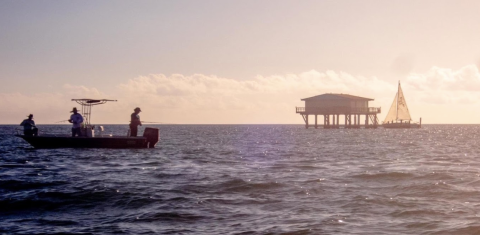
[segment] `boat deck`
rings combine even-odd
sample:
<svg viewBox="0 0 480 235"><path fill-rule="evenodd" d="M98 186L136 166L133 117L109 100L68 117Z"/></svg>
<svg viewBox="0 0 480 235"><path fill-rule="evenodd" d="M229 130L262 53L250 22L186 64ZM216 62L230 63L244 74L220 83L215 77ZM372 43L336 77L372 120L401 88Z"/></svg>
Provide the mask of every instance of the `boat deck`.
<svg viewBox="0 0 480 235"><path fill-rule="evenodd" d="M138 137L116 136L109 136L87 137L72 137L68 135L63 135L47 134L39 136L34 136L14 135L21 138L22 138L36 148L149 148L148 143L146 137Z"/></svg>

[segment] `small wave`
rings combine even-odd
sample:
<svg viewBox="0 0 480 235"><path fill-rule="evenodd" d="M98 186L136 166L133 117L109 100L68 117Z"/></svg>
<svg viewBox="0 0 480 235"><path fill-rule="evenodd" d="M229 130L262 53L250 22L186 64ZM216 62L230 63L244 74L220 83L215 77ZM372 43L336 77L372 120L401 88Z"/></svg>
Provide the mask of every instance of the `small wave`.
<svg viewBox="0 0 480 235"><path fill-rule="evenodd" d="M183 150L182 153L185 154L190 155L205 154L209 153L209 151L208 150L201 148L203 149L199 149Z"/></svg>
<svg viewBox="0 0 480 235"><path fill-rule="evenodd" d="M42 219L21 219L19 220L15 220L12 222L18 223L33 222L43 226L44 225L63 226L67 226L78 225L78 222L73 221L69 220L60 220Z"/></svg>
<svg viewBox="0 0 480 235"><path fill-rule="evenodd" d="M444 215L445 214L438 211L428 210L423 209L425 210L408 210L396 211L389 214L390 216L395 217L403 217L407 218L414 217L422 217L424 216L428 218L433 218L440 217Z"/></svg>
<svg viewBox="0 0 480 235"><path fill-rule="evenodd" d="M64 181L39 182L37 181L29 181L9 180L0 180L0 189L15 191L20 190L26 190L44 188L68 184L68 182Z"/></svg>
<svg viewBox="0 0 480 235"><path fill-rule="evenodd" d="M420 182L410 182L407 184L395 186L393 187L394 191L399 193L395 196L419 197L445 197L452 193L450 185L444 184L435 184L428 182Z"/></svg>
<svg viewBox="0 0 480 235"><path fill-rule="evenodd" d="M264 182L260 183L248 182L241 179L234 179L218 184L219 185L214 185L210 186L213 188L217 188L219 191L226 192L246 192L253 191L257 192L262 191L283 187L282 184L274 182Z"/></svg>
<svg viewBox="0 0 480 235"><path fill-rule="evenodd" d="M171 174L162 172L162 173L155 174L154 176L155 178L164 179L177 179L188 176L188 175L183 174L181 173L177 173Z"/></svg>
<svg viewBox="0 0 480 235"><path fill-rule="evenodd" d="M135 221L142 222L152 222L165 221L186 222L192 222L200 220L206 217L204 216L189 213L173 212L159 212L157 213L150 213L139 216L137 220Z"/></svg>
<svg viewBox="0 0 480 235"><path fill-rule="evenodd" d="M417 176L418 179L427 180L452 180L456 179L452 174L448 172L444 172L432 171L433 172L428 172L423 174L419 176Z"/></svg>
<svg viewBox="0 0 480 235"><path fill-rule="evenodd" d="M454 228L446 230L432 232L431 234L480 234L480 225L466 225L468 226L458 228Z"/></svg>
<svg viewBox="0 0 480 235"><path fill-rule="evenodd" d="M37 209L37 210L49 208L47 209L55 209L61 206L57 203L53 201L49 200L29 199L17 200L7 199L3 199L5 200L0 200L0 208L2 208L1 212L0 210L0 214L3 213L11 213L23 211L31 211L33 207Z"/></svg>
<svg viewBox="0 0 480 235"><path fill-rule="evenodd" d="M2 164L1 166L0 164L0 168L27 168L32 167L34 166L30 166L23 164ZM1 155L1 151L0 153Z"/></svg>
<svg viewBox="0 0 480 235"><path fill-rule="evenodd" d="M406 179L415 177L415 175L411 173L397 172L383 172L379 173L367 174L368 173L363 174L353 175L352 177L354 178L372 180L378 179L385 180L404 180Z"/></svg>
<svg viewBox="0 0 480 235"><path fill-rule="evenodd" d="M54 210L67 207L72 208L90 208L101 205L117 202L123 195L114 190L106 190L104 191L91 191L69 192L46 192L42 191L31 194L25 194L26 196L22 198L17 197L9 198L4 198L0 200L0 208L2 208L2 212L14 213L26 210L30 210L33 208L53 211Z"/></svg>

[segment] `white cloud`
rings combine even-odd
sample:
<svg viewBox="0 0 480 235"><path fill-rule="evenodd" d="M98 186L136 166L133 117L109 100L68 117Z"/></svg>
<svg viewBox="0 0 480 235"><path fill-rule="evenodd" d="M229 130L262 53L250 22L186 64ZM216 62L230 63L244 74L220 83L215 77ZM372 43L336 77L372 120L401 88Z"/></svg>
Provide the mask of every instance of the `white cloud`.
<svg viewBox="0 0 480 235"><path fill-rule="evenodd" d="M478 91L480 88L480 74L477 67L474 65L469 65L457 70L448 69L444 68L434 67L424 74L420 74L416 73L412 74L408 77L408 83L414 88L418 90L456 91Z"/></svg>
<svg viewBox="0 0 480 235"><path fill-rule="evenodd" d="M410 90L414 95L416 102L422 104L473 104L478 102L480 97L477 92L480 90L480 74L477 67L474 65L469 65L457 70L435 67L434 67L424 74L414 73L409 76L406 83L405 90Z"/></svg>
<svg viewBox="0 0 480 235"><path fill-rule="evenodd" d="M96 88L66 84L57 93L40 93L36 94L6 93L0 94L0 109L7 111L0 114L0 123L16 123L29 113L34 113L38 123L50 123L68 118L70 108L77 105L69 100L73 98L102 98L119 99L118 103L107 104L101 107L94 107L93 121L97 123L127 123L129 115L134 107L141 106L143 120L171 123L302 123L301 117L295 113L294 106L304 106L300 99L326 93L346 93L375 99L370 106L383 108L382 117L386 114L396 92L397 84L373 77L354 76L345 72L326 71L322 72L312 70L304 73L266 76L258 76L249 80L240 80L197 74L189 76L178 74L167 76L160 74L152 74L131 79L116 86L113 92L107 94ZM470 109L479 107L480 74L476 66L470 65L457 70L434 67L425 73L412 73L401 83L413 117L423 116L426 123L471 123L480 118L470 114ZM453 105L460 116L456 117L442 115ZM462 117L461 112L469 113L468 117Z"/></svg>

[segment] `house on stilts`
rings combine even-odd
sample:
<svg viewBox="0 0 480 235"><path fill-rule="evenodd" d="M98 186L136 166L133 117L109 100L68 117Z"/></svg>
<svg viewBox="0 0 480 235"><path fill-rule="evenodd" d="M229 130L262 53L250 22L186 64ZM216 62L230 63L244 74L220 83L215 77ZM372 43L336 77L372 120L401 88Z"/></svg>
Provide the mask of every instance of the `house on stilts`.
<svg viewBox="0 0 480 235"><path fill-rule="evenodd" d="M299 113L304 119L306 128L312 127L319 128L318 119L318 115L323 116L323 128L377 128L379 125L377 114L381 113L381 108L369 107L368 102L374 100L374 99L344 94L337 94L329 93L306 98L300 100L305 101L305 107L296 107L296 113ZM310 125L308 117L314 115L314 125ZM340 125L340 120L342 114L344 117L343 125ZM362 119L364 120L362 125Z"/></svg>

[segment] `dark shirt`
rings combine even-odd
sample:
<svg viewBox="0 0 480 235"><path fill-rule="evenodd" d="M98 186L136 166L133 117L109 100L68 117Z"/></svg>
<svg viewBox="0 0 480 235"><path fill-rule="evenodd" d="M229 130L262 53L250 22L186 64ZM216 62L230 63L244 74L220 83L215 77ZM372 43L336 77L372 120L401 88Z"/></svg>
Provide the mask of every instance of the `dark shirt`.
<svg viewBox="0 0 480 235"><path fill-rule="evenodd" d="M135 126L141 125L140 116L138 114L134 113L132 113L131 116L131 121L130 125Z"/></svg>
<svg viewBox="0 0 480 235"><path fill-rule="evenodd" d="M25 119L25 121L24 119L20 125L24 127L24 130L30 130L34 128L35 126L35 122L33 120L29 119Z"/></svg>

